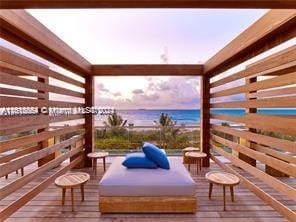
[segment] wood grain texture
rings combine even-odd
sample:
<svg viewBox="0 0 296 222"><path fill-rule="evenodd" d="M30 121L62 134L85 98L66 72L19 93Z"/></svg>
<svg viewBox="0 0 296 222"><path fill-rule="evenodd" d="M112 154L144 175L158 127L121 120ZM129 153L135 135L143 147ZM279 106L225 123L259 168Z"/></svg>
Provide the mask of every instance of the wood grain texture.
<svg viewBox="0 0 296 222"><path fill-rule="evenodd" d="M210 201L208 198L208 183L205 178L206 173L212 171L221 171L222 169L215 163L211 161L210 168L204 168L198 176L193 172L192 177L197 184L196 191L196 196L198 203L195 214L176 214L172 213L168 214L100 214L98 206L99 190L99 186L98 182L104 174L103 167L100 163L98 166L98 173L96 176L91 168L75 169L69 172L85 172L91 175L91 180L85 184L85 201L81 202L79 198L75 199L75 212L71 212L71 203L68 191L66 197L65 205L61 206L61 198L62 194L61 189L57 188L53 183L8 218L6 222L16 222L31 221L40 222L55 221L78 222L82 221L91 222L100 221L105 222L116 221L129 222L134 221L149 222L153 221L158 222L191 222L193 221L206 222L212 221L217 222L233 222L238 221L253 222L258 221L281 222L288 222L285 218L269 205L274 202L266 202L262 200L253 193L241 179L241 183L235 187L235 201L231 203L227 195L227 211L223 211L223 194L222 189L215 189L215 194ZM290 208L290 212L295 209L295 202L290 200L243 170L226 163L224 165L231 167L243 177L252 183L267 195L278 202L283 209ZM67 164L67 162L63 162L60 166L45 173L28 184L17 192L0 201L0 209L2 209L19 198L29 190L34 187ZM0 179L0 187L20 177L12 173L8 180ZM279 178L284 182L294 186L296 185L294 178ZM27 173L32 172L36 170L36 165L32 164L25 169ZM74 189L74 197L80 197L80 193L79 189ZM107 168L113 160L111 157L107 162ZM183 158L179 157L180 165Z"/></svg>
<svg viewBox="0 0 296 222"><path fill-rule="evenodd" d="M85 116L85 162L84 162L86 167L91 167L92 163L91 159L87 158L88 154L93 152L94 146L94 116L90 114L86 115ZM85 106L88 107L93 107L95 104L95 97L94 99L95 91L95 77L93 76L87 76L86 79L85 98Z"/></svg>
<svg viewBox="0 0 296 222"><path fill-rule="evenodd" d="M47 77L51 77L70 84L80 87L84 88L84 83L64 75L53 70L49 69L49 67L43 65L38 62L15 52L6 48L2 47L0 47L0 70L1 70L5 69L6 73L9 69L11 71L10 72L15 74L17 75L21 74L26 75L36 76L44 78Z"/></svg>
<svg viewBox="0 0 296 222"><path fill-rule="evenodd" d="M296 199L296 189L282 182L276 178L269 175L257 168L243 161L231 154L218 147L212 143L211 142L212 149L216 152L230 160L234 165L242 168L249 173L271 187L280 192L289 198L295 201Z"/></svg>
<svg viewBox="0 0 296 222"><path fill-rule="evenodd" d="M231 141L215 135L212 135L212 138L214 141L219 143L234 150L254 159L261 162L262 163L270 166L293 177L296 178L296 165L288 163L284 161L278 159L271 156L265 155L265 153L262 153L252 149L249 147L244 146Z"/></svg>
<svg viewBox="0 0 296 222"><path fill-rule="evenodd" d="M201 151L207 154L207 156L203 161L203 165L204 167L208 167L210 163L209 163L210 143L209 145L210 131L210 80L207 76L203 76L202 78L201 76L201 85L200 90L201 100L200 104L201 108L200 111L201 125L200 139L201 137L200 145L201 143Z"/></svg>
<svg viewBox="0 0 296 222"><path fill-rule="evenodd" d="M233 88L221 90L213 93L211 93L211 98L226 96L237 94L246 93L252 91L254 91L266 89L271 89L277 87L286 86L296 84L296 72L293 72L288 74L272 78L248 84L245 84L241 86L231 87ZM295 67L295 71L296 71L296 65Z"/></svg>
<svg viewBox="0 0 296 222"><path fill-rule="evenodd" d="M203 65L198 64L190 65L177 64L159 65L154 65L149 65L92 65L92 75L103 76L145 76L149 75L154 76L175 76L190 75L196 76L203 75Z"/></svg>
<svg viewBox="0 0 296 222"><path fill-rule="evenodd" d="M296 135L296 119L288 118L281 116L266 115L258 114L249 114L242 116L221 115L217 114L213 114L212 113L211 118L216 119L229 121L246 124L247 127L251 128L260 129L268 131L276 132L289 135ZM288 151L290 152L296 152L291 150Z"/></svg>
<svg viewBox="0 0 296 222"><path fill-rule="evenodd" d="M49 92L66 95L80 98L84 98L84 94L82 93L71 90L65 88L52 85L45 83L27 79L6 73L2 72L0 72L0 83L1 83L14 86L18 86L26 88L39 90L47 92Z"/></svg>
<svg viewBox="0 0 296 222"><path fill-rule="evenodd" d="M1 20L1 29L6 31L10 33L10 36L5 34L1 33L1 37L18 45L22 43L21 47L27 44L27 49L33 47L35 51L32 52L42 56L47 55L47 59L48 59L54 63L71 70L75 73L82 76L87 75L90 71L90 63L75 51L41 23L27 12L24 10L0 10ZM13 38L10 37L14 34Z"/></svg>
<svg viewBox="0 0 296 222"><path fill-rule="evenodd" d="M223 163L216 157L212 155L211 156L211 160L212 158L215 162L217 164L223 169L238 176L241 180L243 185L249 189L250 191L254 193L261 199L280 213L286 218L290 221L294 221L296 218L296 213L291 210L291 209L287 207L278 200L270 195L270 194L266 192L256 184L253 182L248 178L239 173L232 167Z"/></svg>
<svg viewBox="0 0 296 222"><path fill-rule="evenodd" d="M90 0L86 1L82 0L77 0L73 1L69 0L57 0L53 1L33 0L2 0L1 5L1 9L15 9L38 8L265 8L295 8L296 6L295 2L292 0L283 0L279 1L275 0L166 0L168 1L160 0L156 0L152 1L142 0L125 1L117 0Z"/></svg>
<svg viewBox="0 0 296 222"><path fill-rule="evenodd" d="M265 98L256 100L240 101L221 102L211 103L210 107L213 108L295 108L296 100L296 96L286 96L288 97Z"/></svg>
<svg viewBox="0 0 296 222"><path fill-rule="evenodd" d="M206 62L204 68L205 73L211 77L218 74L255 56L273 47L294 37L296 32L296 11L292 9L287 11L285 10L272 10L268 12L262 17L234 39L227 45L215 55Z"/></svg>
<svg viewBox="0 0 296 222"><path fill-rule="evenodd" d="M180 197L121 197L110 197L100 196L99 201L99 209L101 213L195 213L197 206L197 201L196 197L186 197L188 196Z"/></svg>
<svg viewBox="0 0 296 222"><path fill-rule="evenodd" d="M57 144L43 148L30 154L11 161L7 163L0 165L0 177L8 174L34 162L51 154L65 147L69 146L77 141L82 139L85 135L78 135Z"/></svg>
<svg viewBox="0 0 296 222"><path fill-rule="evenodd" d="M257 75L277 75L282 73L283 72L285 73L290 72L295 72L296 60L296 46L292 46L280 51L258 61L248 66L244 69L243 70L218 80L211 83L211 88L213 88L234 81L247 77Z"/></svg>
<svg viewBox="0 0 296 222"><path fill-rule="evenodd" d="M0 214L0 218L5 220L6 219L25 204L28 202L47 187L59 176L63 174L83 160L83 156L81 156L74 161L65 166L61 169L37 185L32 189L28 191L22 196L15 201L11 203L3 209L1 210Z"/></svg>
<svg viewBox="0 0 296 222"><path fill-rule="evenodd" d="M9 140L0 141L0 152L4 152L13 149L19 148L27 145L33 143L41 142L42 141L56 136L65 135L68 133L76 132L77 131L84 128L84 124L78 124L80 125L63 127L63 128L50 131L44 131L40 133L21 137L16 138Z"/></svg>
<svg viewBox="0 0 296 222"><path fill-rule="evenodd" d="M259 134L241 130L234 129L232 128L214 124L211 124L211 129L217 131L221 132L238 137L247 139L256 143L261 144L279 149L293 153L296 149L296 144L292 141L281 139L274 137Z"/></svg>

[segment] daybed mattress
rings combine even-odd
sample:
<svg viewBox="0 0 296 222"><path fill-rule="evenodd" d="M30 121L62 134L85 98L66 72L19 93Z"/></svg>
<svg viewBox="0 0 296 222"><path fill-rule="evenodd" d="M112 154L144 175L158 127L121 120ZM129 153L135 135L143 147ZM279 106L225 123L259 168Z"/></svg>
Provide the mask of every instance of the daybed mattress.
<svg viewBox="0 0 296 222"><path fill-rule="evenodd" d="M184 166L179 158L171 157L169 159L171 169L169 170L157 168L158 169L128 169L122 165L124 157L117 157L107 171L99 183L99 194L102 196L195 196L195 192L196 184Z"/></svg>

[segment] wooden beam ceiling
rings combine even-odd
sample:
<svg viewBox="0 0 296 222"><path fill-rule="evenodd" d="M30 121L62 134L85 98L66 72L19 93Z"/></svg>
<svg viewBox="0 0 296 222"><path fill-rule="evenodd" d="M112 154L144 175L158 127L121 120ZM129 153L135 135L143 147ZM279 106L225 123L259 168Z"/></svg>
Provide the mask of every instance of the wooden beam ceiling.
<svg viewBox="0 0 296 222"><path fill-rule="evenodd" d="M176 64L172 65L92 65L92 75L101 76L156 76L178 76L187 75L198 76L203 74L203 65L191 65Z"/></svg>
<svg viewBox="0 0 296 222"><path fill-rule="evenodd" d="M59 38L52 32L42 24L36 19L24 10L0 10L0 25L1 29L0 36L4 39L30 51L54 63L72 71L77 74L83 76L90 73L91 64L74 50Z"/></svg>
<svg viewBox="0 0 296 222"><path fill-rule="evenodd" d="M15 9L38 8L296 8L296 4L295 0L52 0L1 0L0 8L5 9Z"/></svg>
<svg viewBox="0 0 296 222"><path fill-rule="evenodd" d="M211 77L216 75L245 61L265 51L290 39L296 36L296 9L286 10L275 9L270 11L244 31L204 64L204 69L205 73Z"/></svg>

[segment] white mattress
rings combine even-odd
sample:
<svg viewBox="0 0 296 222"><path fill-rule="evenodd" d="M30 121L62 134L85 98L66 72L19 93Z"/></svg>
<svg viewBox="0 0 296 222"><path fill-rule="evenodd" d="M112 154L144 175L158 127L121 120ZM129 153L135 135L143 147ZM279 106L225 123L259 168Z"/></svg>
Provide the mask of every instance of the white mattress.
<svg viewBox="0 0 296 222"><path fill-rule="evenodd" d="M159 168L155 169L128 169L121 164L125 157L117 157L107 171L99 183L99 194L102 196L195 196L195 192L196 184L185 167L184 166L179 158L171 157L169 159L171 169L168 170Z"/></svg>

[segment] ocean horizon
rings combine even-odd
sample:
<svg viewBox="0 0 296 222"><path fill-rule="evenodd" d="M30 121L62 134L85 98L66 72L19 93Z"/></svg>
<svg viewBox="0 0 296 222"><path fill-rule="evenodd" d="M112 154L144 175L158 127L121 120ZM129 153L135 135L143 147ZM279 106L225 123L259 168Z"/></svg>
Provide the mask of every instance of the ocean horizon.
<svg viewBox="0 0 296 222"><path fill-rule="evenodd" d="M122 116L123 120L127 120L127 124L133 124L136 126L151 126L155 125L154 121L158 121L159 117L162 113L168 114L178 125L184 124L185 125L200 125L200 109L116 109L117 113ZM296 115L296 109L258 109L258 114L275 115ZM241 116L245 114L245 109L215 109L210 112L214 114L231 115L236 115ZM104 121L107 119L107 116L96 116L95 121L95 126L102 126Z"/></svg>

